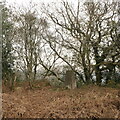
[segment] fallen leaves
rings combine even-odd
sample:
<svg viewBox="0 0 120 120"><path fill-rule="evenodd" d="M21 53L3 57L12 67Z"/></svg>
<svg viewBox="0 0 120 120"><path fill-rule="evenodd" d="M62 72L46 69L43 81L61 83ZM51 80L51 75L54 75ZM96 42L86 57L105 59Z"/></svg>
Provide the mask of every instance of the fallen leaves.
<svg viewBox="0 0 120 120"><path fill-rule="evenodd" d="M22 118L20 117L27 118L79 118L107 118L120 118L120 111L119 107L120 105L120 101L119 97L115 97L118 95L118 90L114 89L104 88L104 89L97 87L89 87L89 89L79 89L71 91L72 90L54 91L53 91L49 89L43 89L31 91L28 91L22 90L22 94L17 91L9 93L3 93L3 113L5 117L14 118L12 117Z"/></svg>

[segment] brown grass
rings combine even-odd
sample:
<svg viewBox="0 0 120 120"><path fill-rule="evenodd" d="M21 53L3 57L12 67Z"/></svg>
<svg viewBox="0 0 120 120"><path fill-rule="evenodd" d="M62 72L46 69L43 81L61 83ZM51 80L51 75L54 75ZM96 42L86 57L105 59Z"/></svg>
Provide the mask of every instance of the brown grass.
<svg viewBox="0 0 120 120"><path fill-rule="evenodd" d="M3 93L3 113L4 117L11 118L21 118L19 117L26 118L90 118L94 117L99 118L120 118L120 98L118 95L118 89L108 88L91 85L85 86L79 89L69 90L53 90L53 88L49 86L46 86L46 83L42 82L43 83L37 83L38 87L39 85L39 90L38 88L33 90L28 90L21 88L18 89L13 92L9 92L7 91Z"/></svg>

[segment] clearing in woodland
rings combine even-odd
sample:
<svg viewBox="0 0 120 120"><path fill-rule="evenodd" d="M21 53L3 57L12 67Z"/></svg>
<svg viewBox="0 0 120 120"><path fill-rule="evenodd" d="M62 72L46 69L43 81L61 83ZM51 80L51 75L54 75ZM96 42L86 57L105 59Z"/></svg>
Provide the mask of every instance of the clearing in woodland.
<svg viewBox="0 0 120 120"><path fill-rule="evenodd" d="M120 98L118 94L119 90L114 88L100 87L93 85L87 85L82 87L78 89L71 90L65 89L59 89L48 86L44 82L40 82L36 84L40 87L39 88L35 88L32 90L30 90L25 87L25 82L23 87L16 87L15 91L14 92L10 92L4 85L3 88L3 116L6 118L91 118L95 117L96 118L120 118Z"/></svg>

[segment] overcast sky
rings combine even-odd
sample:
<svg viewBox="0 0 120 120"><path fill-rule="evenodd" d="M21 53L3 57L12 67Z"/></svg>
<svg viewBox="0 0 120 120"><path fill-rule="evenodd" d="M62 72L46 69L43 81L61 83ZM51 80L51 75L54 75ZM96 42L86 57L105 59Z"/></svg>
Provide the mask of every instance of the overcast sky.
<svg viewBox="0 0 120 120"><path fill-rule="evenodd" d="M5 0L8 4L14 5L15 3L21 5L29 5L27 4L31 1L34 3L43 3L41 2L48 3L55 2L59 2L62 0ZM83 2L88 1L86 2L95 1L118 1L116 2L120 1L120 0L80 0L80 2ZM77 4L77 1L79 0L64 0L66 1L73 2L71 3ZM4 0L0 0L0 1L4 1Z"/></svg>
<svg viewBox="0 0 120 120"><path fill-rule="evenodd" d="M16 3L22 5L20 4L25 4L30 2L31 1L35 2L36 3L44 2L44 3L57 2L62 1L60 0L6 0L9 4L13 4ZM75 1L77 2L77 0L66 0L71 2L72 1L76 2Z"/></svg>
<svg viewBox="0 0 120 120"><path fill-rule="evenodd" d="M59 5L58 2L62 1L62 0L5 0L7 4L7 5L10 5L10 6L24 6L25 7L27 6L28 8L29 4L32 1L33 4L37 4L39 7L40 3L45 3L45 4L52 3L52 2L56 2L57 3L57 5ZM64 0L64 1L67 1L73 4L73 5L75 5L76 7L77 3L78 3L78 0ZM82 1L82 2L86 0L80 0L80 2ZM4 0L3 0L4 1Z"/></svg>
<svg viewBox="0 0 120 120"><path fill-rule="evenodd" d="M56 2L60 2L62 0L4 0L6 1L10 4L12 4L16 3L22 5L28 4L30 1L37 3L43 2L46 3ZM118 0L80 0L78 1L83 2L88 1L86 2L95 1L120 1ZM74 4L77 3L78 0L64 0L67 1L74 3ZM2 0L0 0L0 1L1 1Z"/></svg>

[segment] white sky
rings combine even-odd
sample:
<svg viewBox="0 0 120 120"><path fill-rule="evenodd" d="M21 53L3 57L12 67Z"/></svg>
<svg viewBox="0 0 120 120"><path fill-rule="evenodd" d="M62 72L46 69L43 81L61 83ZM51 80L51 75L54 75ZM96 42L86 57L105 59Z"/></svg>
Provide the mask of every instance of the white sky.
<svg viewBox="0 0 120 120"><path fill-rule="evenodd" d="M13 5L14 7L15 4L19 5L17 4L25 6L23 5L27 6L31 1L34 3L39 4L37 3L42 3L43 2L47 4L47 3L56 2L57 3L61 1L62 0L0 0L1 1L6 1L9 5ZM120 0L80 0L78 1L83 2L87 1L88 2L93 1L98 2L98 1L102 2L103 1L111 1L109 2L113 1L116 2L114 1L120 2ZM65 0L63 1L68 1L74 3L72 4L77 4L78 0Z"/></svg>
<svg viewBox="0 0 120 120"><path fill-rule="evenodd" d="M42 2L47 3L56 2L60 2L62 0L6 0L9 4L13 4L16 3L21 5L24 4L24 5L30 2L31 1L35 3L39 3ZM77 3L77 0L66 0L71 2L72 1L76 1Z"/></svg>
<svg viewBox="0 0 120 120"><path fill-rule="evenodd" d="M1 1L6 1L7 5L14 6L12 7L16 7L19 6L17 7L23 6L24 7L28 7L30 2L32 2L32 3L37 5L39 7L40 4L41 6L41 3L45 3L46 4L50 3L54 3L54 2L58 4L55 4L59 6L60 1L62 1L62 0L0 0ZM65 1L67 1L71 3L76 6L78 2L78 0L63 0ZM87 1L85 0L80 0L80 2ZM38 9L39 9L39 8L38 7Z"/></svg>
<svg viewBox="0 0 120 120"><path fill-rule="evenodd" d="M30 3L28 2L32 1L36 3L44 2L44 3L57 2L62 1L60 0L4 0L11 4L14 3L23 4ZM80 0L81 2L88 1L107 1L105 0ZM79 0L64 0L67 1L74 2L74 3L78 1ZM120 1L120 0L106 0L109 1ZM2 0L0 0L0 1L4 1Z"/></svg>

